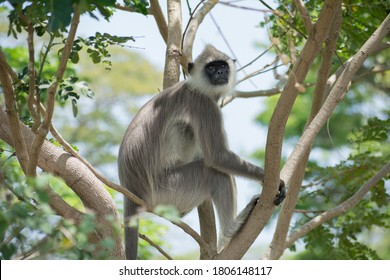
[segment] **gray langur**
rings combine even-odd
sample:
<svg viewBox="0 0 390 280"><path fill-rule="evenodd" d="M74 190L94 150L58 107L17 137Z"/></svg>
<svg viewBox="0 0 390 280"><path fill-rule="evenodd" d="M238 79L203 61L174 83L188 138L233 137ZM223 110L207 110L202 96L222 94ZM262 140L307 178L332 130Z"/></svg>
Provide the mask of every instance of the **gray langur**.
<svg viewBox="0 0 390 280"><path fill-rule="evenodd" d="M254 197L237 217L236 212L236 187L233 175L242 176L259 182L263 182L264 170L242 159L229 149L226 138L220 109L217 104L218 99L231 92L235 84L235 69L234 60L208 44L196 60L188 65L189 78L166 89L154 97L141 108L128 127L120 147L118 161L120 183L133 193L144 200L150 208L160 205L174 205L181 215L185 215L206 200L211 199L215 205L220 223L220 235L219 246L224 246L240 228L247 218L258 200L258 196ZM125 246L127 259L137 259L138 227L131 227L126 224L129 218L137 213L137 205L125 197ZM274 205L279 205L286 196L285 183L281 179L278 193L274 201Z"/></svg>

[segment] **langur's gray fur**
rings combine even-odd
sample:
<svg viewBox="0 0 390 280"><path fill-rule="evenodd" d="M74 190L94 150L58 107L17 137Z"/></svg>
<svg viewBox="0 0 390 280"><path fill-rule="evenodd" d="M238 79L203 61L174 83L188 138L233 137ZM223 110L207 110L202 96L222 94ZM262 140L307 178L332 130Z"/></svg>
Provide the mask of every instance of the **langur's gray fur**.
<svg viewBox="0 0 390 280"><path fill-rule="evenodd" d="M218 99L233 91L236 72L234 62L230 57L208 44L205 49L189 68L190 75L188 79L162 91L142 107L128 127L120 147L118 161L119 176L121 184L146 202L152 208L159 204L176 206L179 212L184 215L207 199L211 198L217 210L221 231L219 245L224 246L239 229L250 213L257 201L256 196L240 214L236 216L236 189L234 175L241 176L261 182L264 176L264 170L244 160L229 150L225 134L221 112L217 104ZM126 258L136 260L137 252L138 228L125 226ZM125 221L137 213L137 205L125 198ZM281 182L275 204L279 204L285 197L284 182ZM207 65L209 73L205 70Z"/></svg>

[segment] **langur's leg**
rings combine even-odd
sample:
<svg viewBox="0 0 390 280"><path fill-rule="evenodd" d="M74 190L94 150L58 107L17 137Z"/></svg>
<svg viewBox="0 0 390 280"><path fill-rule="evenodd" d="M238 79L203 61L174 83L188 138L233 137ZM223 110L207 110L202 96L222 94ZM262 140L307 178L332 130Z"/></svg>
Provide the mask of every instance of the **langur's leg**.
<svg viewBox="0 0 390 280"><path fill-rule="evenodd" d="M237 204L236 199L236 188L235 181L233 177L226 174L221 174L225 176L223 176L217 181L215 185L211 186L212 190L211 194L213 202L216 208L219 220L220 227L220 231L218 241L218 252L220 252L228 243L236 231L239 229L240 225L236 221Z"/></svg>
<svg viewBox="0 0 390 280"><path fill-rule="evenodd" d="M220 223L221 232L219 237L218 248L219 253L228 243L231 239L240 229L247 219L257 202L259 195L254 196L248 204L237 216L236 211L236 204L237 200L236 191L236 186L235 182L234 177L227 175L224 179L220 179L217 185L213 186L212 193L212 198L217 210L218 215Z"/></svg>
<svg viewBox="0 0 390 280"><path fill-rule="evenodd" d="M165 205L172 205L176 206L179 212L184 215L202 203L202 202L211 197L210 189L211 183L216 180L210 173L210 169L204 165L202 161L198 160L170 170L160 177L160 181L156 193L152 199L154 205L162 204Z"/></svg>

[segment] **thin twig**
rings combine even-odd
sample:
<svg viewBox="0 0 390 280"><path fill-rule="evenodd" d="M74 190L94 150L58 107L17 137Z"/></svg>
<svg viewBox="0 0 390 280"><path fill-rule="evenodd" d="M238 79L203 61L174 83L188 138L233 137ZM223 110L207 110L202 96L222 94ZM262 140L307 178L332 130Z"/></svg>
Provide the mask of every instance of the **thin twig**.
<svg viewBox="0 0 390 280"><path fill-rule="evenodd" d="M179 227L185 232L191 236L199 245L201 247L203 247L208 246L208 245L204 239L194 230L188 225L182 221L178 222L171 221L171 223Z"/></svg>
<svg viewBox="0 0 390 280"><path fill-rule="evenodd" d="M272 11L270 10L260 9L249 7L236 5L229 2L220 1L219 3L226 6L233 8L235 8L249 11L265 13L272 13Z"/></svg>
<svg viewBox="0 0 390 280"><path fill-rule="evenodd" d="M276 11L266 3L262 0L259 0L262 4L272 11L272 13L282 21L284 22L291 27L300 34L303 38L307 39L307 35L305 34L301 31L293 24L287 20L285 19Z"/></svg>
<svg viewBox="0 0 390 280"><path fill-rule="evenodd" d="M260 90L249 92L236 91L234 95L232 96L225 97L221 102L221 106L219 107L223 107L225 106L231 102L236 98L246 98L263 97L267 97L275 95L280 94L282 89L278 87L277 87L266 90Z"/></svg>
<svg viewBox="0 0 390 280"><path fill-rule="evenodd" d="M153 247L157 249L161 254L169 260L173 260L173 258L167 253L158 245L149 238L144 234L139 233L139 237L147 242Z"/></svg>
<svg viewBox="0 0 390 280"><path fill-rule="evenodd" d="M29 205L34 209L36 210L38 209L37 206L36 206L38 204L33 198L34 203L37 204L35 205L30 202L30 201L22 196L17 192L15 190L7 181L3 180L4 181L0 182L0 186L2 185L6 188L20 201Z"/></svg>
<svg viewBox="0 0 390 280"><path fill-rule="evenodd" d="M261 53L255 58L251 61L243 66L236 71L240 71L245 68L251 65L267 53L274 45L272 43L268 48Z"/></svg>
<svg viewBox="0 0 390 280"><path fill-rule="evenodd" d="M120 4L115 4L115 6L114 6L116 9L128 12L138 12L135 9L127 6L124 6Z"/></svg>

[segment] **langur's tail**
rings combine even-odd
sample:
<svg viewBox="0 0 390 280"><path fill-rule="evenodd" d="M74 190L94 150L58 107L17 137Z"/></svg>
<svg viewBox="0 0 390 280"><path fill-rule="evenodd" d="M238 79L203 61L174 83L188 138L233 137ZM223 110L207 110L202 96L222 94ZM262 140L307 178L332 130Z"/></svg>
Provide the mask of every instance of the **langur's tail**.
<svg viewBox="0 0 390 280"><path fill-rule="evenodd" d="M137 209L138 205L137 205L129 200L129 199L125 197L124 200L124 221L125 228L124 226L125 244L125 251L126 259L131 260L136 260L137 258L138 246L138 221L137 219L135 226L133 222L131 222L131 226L129 225L130 221L130 219L134 217L134 216L137 212Z"/></svg>

